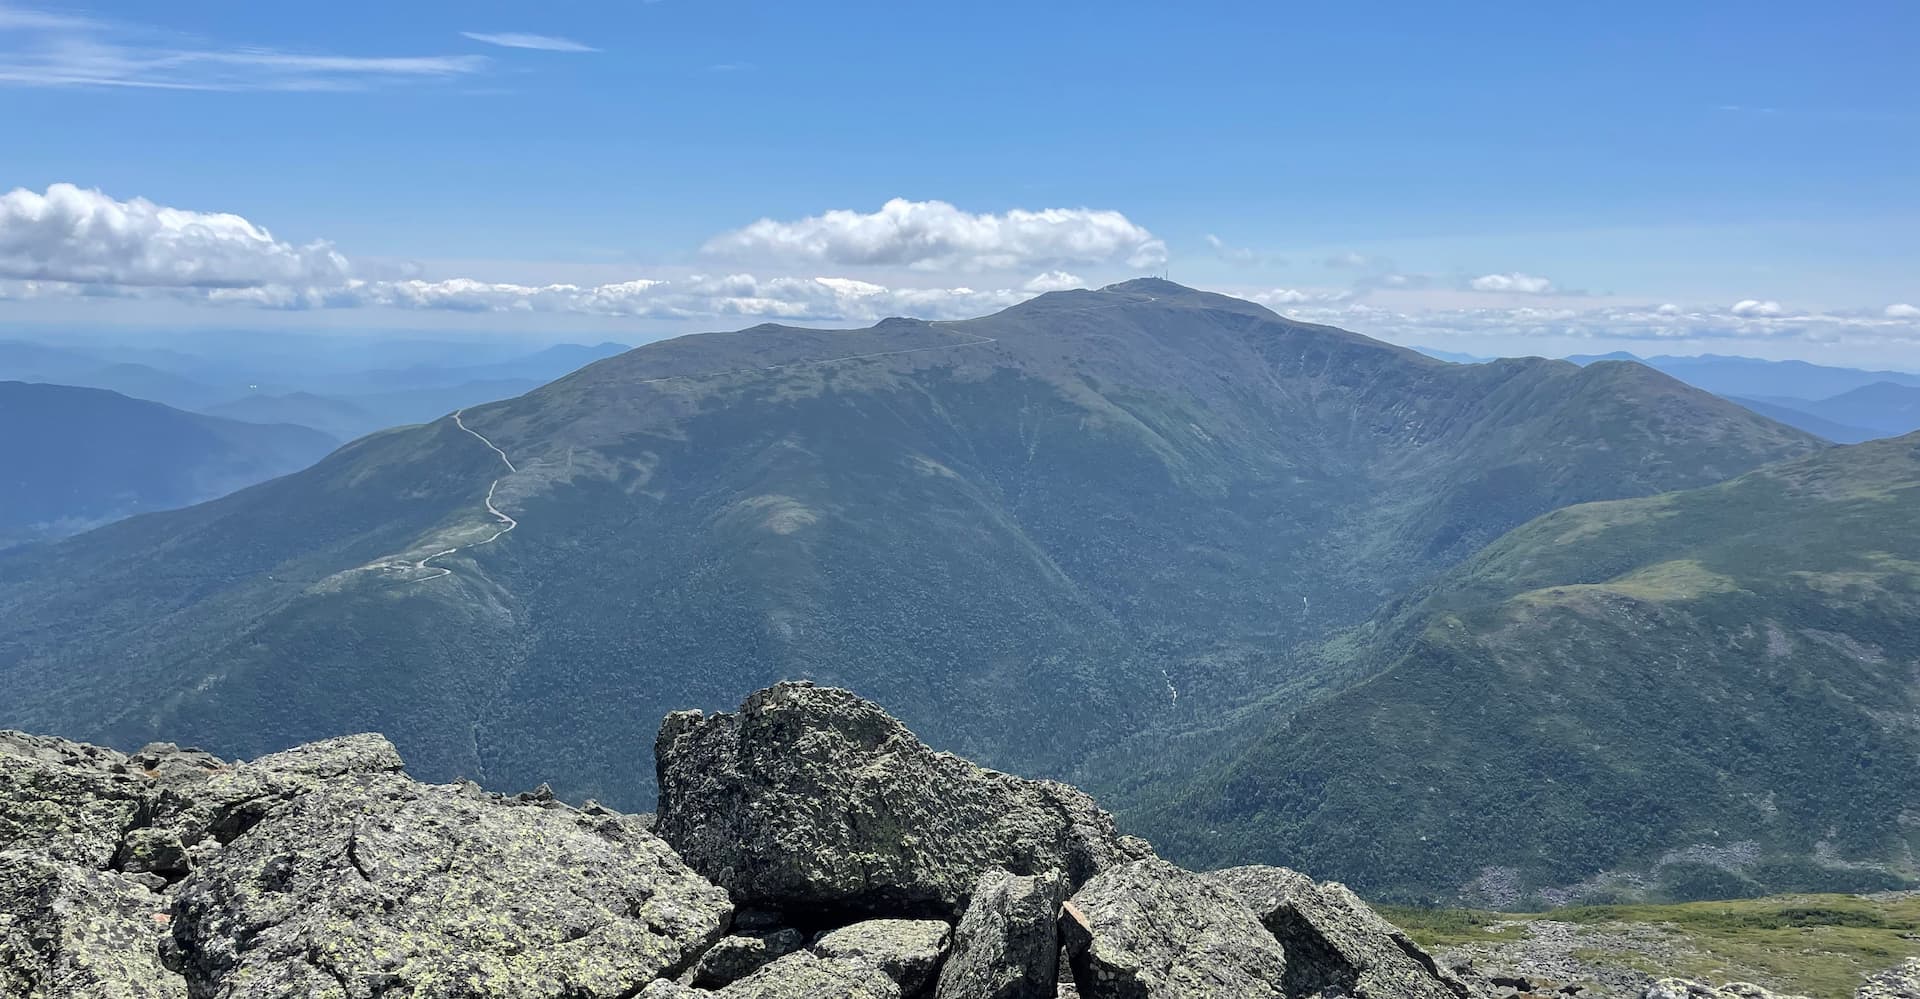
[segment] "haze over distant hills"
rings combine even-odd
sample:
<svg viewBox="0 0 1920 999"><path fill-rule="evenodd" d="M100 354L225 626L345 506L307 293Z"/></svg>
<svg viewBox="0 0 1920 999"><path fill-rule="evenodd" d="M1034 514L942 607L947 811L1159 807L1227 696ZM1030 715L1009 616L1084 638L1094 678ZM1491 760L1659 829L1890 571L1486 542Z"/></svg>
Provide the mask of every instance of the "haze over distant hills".
<svg viewBox="0 0 1920 999"><path fill-rule="evenodd" d="M24 339L0 340L0 379L99 388L221 417L259 423L296 423L348 440L388 427L430 421L458 408L518 395L595 360L627 350L621 343L561 344L534 350L510 344L375 340L364 344L344 335L327 338L275 336L260 344L219 337L176 337L178 349L131 348L122 343L60 346Z"/></svg>
<svg viewBox="0 0 1920 999"><path fill-rule="evenodd" d="M937 744L1028 773L1065 774L1136 735L1204 731L1233 710L1340 689L1359 669L1299 655L1466 558L1511 528L1566 504L1700 487L1824 444L1637 364L1519 360L1460 367L1333 328L1291 322L1253 304L1146 279L1095 291L1052 293L980 320L930 323L899 318L849 332L765 326L658 342L600 362L523 396L353 442L313 468L211 503L0 557L0 681L21 694L0 708L0 723L134 745L162 733L240 756L342 730L390 732L423 771L644 806L653 792L641 759L652 733L630 720L686 705L725 706L775 678L808 676L884 699ZM1153 737L1157 766L1178 765L1181 742ZM1108 783L1117 805L1168 790Z"/></svg>
<svg viewBox="0 0 1920 999"><path fill-rule="evenodd" d="M338 444L337 439L301 426L252 424L191 413L97 389L0 381L0 448L0 468L6 487L0 491L0 546L69 535L129 515L179 507L211 498L312 464Z"/></svg>
<svg viewBox="0 0 1920 999"><path fill-rule="evenodd" d="M1567 360L1583 365L1601 361L1631 361L1646 364L1685 382L1735 401L1755 412L1838 443L1855 443L1920 430L1920 373L1835 367L1800 361L1773 361L1737 356L1713 355L1640 357L1622 350L1605 354L1569 356ZM1455 363L1485 363L1489 358L1421 346L1421 353Z"/></svg>

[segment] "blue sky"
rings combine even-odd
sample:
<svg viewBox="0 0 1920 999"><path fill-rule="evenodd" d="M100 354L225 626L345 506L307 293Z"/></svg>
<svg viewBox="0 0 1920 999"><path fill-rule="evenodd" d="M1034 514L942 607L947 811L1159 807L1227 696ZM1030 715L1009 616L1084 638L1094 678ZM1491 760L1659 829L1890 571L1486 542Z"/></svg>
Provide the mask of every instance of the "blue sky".
<svg viewBox="0 0 1920 999"><path fill-rule="evenodd" d="M47 4L0 0L0 116L14 140L0 148L0 191L23 192L0 211L0 324L522 329L645 337L769 317L855 323L892 310L965 314L1064 283L1098 284L1161 267L1185 283L1253 296L1290 313L1396 339L1482 353L1699 350L1920 366L1920 92L1910 67L1920 35L1920 4L1476 4L791 3L712 0L607 3ZM270 237L179 239L161 209L239 215ZM127 271L126 262L195 252L206 258ZM110 247L77 245L104 227L133 230ZM302 254L322 240L341 266Z"/></svg>

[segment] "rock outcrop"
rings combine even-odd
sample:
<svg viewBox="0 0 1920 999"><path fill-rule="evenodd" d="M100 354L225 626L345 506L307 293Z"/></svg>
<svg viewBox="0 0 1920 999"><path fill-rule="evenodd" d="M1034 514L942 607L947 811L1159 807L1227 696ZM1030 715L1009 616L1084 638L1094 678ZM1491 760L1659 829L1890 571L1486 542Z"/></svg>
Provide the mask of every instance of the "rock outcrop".
<svg viewBox="0 0 1920 999"><path fill-rule="evenodd" d="M1909 958L1899 965L1869 977L1856 991L1856 999L1920 999L1920 958Z"/></svg>
<svg viewBox="0 0 1920 999"><path fill-rule="evenodd" d="M969 907L955 929L952 950L938 981L937 999L1055 999L1061 955L1056 922L1066 894L1064 881L1057 875L1017 876L1002 872L989 872L974 886Z"/></svg>
<svg viewBox="0 0 1920 999"><path fill-rule="evenodd" d="M822 958L808 951L800 951L778 959L750 975L715 992L704 991L665 981L655 982L641 994L643 999L782 999L905 999L897 982L872 964L859 960Z"/></svg>
<svg viewBox="0 0 1920 999"><path fill-rule="evenodd" d="M725 937L702 955L692 974L692 985L704 988L720 988L751 974L767 964L806 945L806 936L800 930L788 927L761 933L741 933Z"/></svg>
<svg viewBox="0 0 1920 999"><path fill-rule="evenodd" d="M160 944L169 919L161 902L147 888L119 875L20 851L0 851L0 997L40 997L95 996L113 999L187 999L185 980L171 973L160 961Z"/></svg>
<svg viewBox="0 0 1920 999"><path fill-rule="evenodd" d="M1206 999L1229 996L1244 999L1283 999L1287 957L1281 944L1231 890L1155 858L1112 868L1091 880L1064 905L1061 928L1080 994L1087 999Z"/></svg>
<svg viewBox="0 0 1920 999"><path fill-rule="evenodd" d="M235 766L170 746L151 747L129 757L95 747L11 734L0 735L0 879L0 977L9 995L210 996L234 999L328 995L351 999L387 994L614 999L688 965L725 930L733 909L724 892L703 880L631 817L485 793L470 785L429 786L406 778L391 744L376 735L337 739Z"/></svg>
<svg viewBox="0 0 1920 999"><path fill-rule="evenodd" d="M1064 784L1013 777L928 748L878 706L843 690L784 682L750 696L736 713L678 712L664 720L655 746L660 789L657 831L697 870L730 891L737 903L799 912L958 917L979 877L998 869L1022 875L1058 873L1073 887L1114 865L1139 857L1139 843L1122 841L1111 818L1084 793Z"/></svg>
<svg viewBox="0 0 1920 999"><path fill-rule="evenodd" d="M1676 978L1666 978L1655 981L1645 992L1642 999L1807 999L1807 997L1782 994L1753 983L1743 982L1731 982L1717 987L1691 980Z"/></svg>
<svg viewBox="0 0 1920 999"><path fill-rule="evenodd" d="M1456 977L1439 968L1433 958L1340 883L1318 883L1297 872L1280 867L1252 866L1209 872L1202 877L1231 891L1257 915L1263 925L1280 941L1287 954L1286 992L1290 995L1334 993L1366 999L1467 999L1468 987Z"/></svg>
<svg viewBox="0 0 1920 999"><path fill-rule="evenodd" d="M662 805L655 835L647 818L558 802L544 789L509 797L463 783L436 785L411 780L393 746L378 735L343 736L239 764L163 743L129 754L55 739L0 732L0 997L137 999L628 999L1310 999L1473 999L1346 889L1274 867L1193 874L1153 857L1147 844L1119 835L1111 818L1071 786L1004 775L929 749L881 709L844 691L785 683L752 696L737 714L669 716L659 734ZM1877 999L1915 999L1894 982ZM1769 999L1672 995L1653 999Z"/></svg>
<svg viewBox="0 0 1920 999"><path fill-rule="evenodd" d="M952 936L952 927L944 921L927 919L874 919L859 922L824 933L810 948L814 953L824 958L864 963L879 969L895 981L905 996L919 996L928 991L946 955Z"/></svg>

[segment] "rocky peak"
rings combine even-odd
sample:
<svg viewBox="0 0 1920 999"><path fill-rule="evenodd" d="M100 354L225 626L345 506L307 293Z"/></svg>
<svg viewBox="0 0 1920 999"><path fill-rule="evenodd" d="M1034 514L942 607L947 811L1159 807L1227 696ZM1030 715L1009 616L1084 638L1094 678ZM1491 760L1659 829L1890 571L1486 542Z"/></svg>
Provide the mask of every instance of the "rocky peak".
<svg viewBox="0 0 1920 999"><path fill-rule="evenodd" d="M346 736L238 764L160 743L130 755L62 740L0 732L0 996L218 999L509 999L856 999L1168 999L1353 995L1362 999L1469 999L1422 952L1345 890L1276 867L1196 874L1157 859L1076 788L995 772L929 748L880 707L843 690L786 682L753 695L734 713L668 715L657 738L662 807L655 832L644 818L562 803L545 790L512 796L410 779L392 745L377 735Z"/></svg>

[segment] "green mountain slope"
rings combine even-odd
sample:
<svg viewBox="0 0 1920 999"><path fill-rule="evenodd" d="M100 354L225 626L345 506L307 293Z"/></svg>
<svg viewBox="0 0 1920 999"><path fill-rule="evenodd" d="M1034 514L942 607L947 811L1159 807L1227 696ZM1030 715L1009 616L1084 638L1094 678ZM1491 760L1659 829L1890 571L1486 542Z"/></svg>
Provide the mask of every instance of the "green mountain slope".
<svg viewBox="0 0 1920 999"><path fill-rule="evenodd" d="M302 426L256 425L201 415L99 389L0 381L0 487L0 546L64 536L137 513L181 507L308 466L335 446L334 438Z"/></svg>
<svg viewBox="0 0 1920 999"><path fill-rule="evenodd" d="M1275 857L1339 875L1384 898L1463 898L1487 905L1614 896L1725 897L1769 890L1864 890L1915 884L1920 768L1920 435L1846 447L1767 467L1715 487L1558 510L1516 530L1338 647L1384 670L1289 717L1276 713L1260 743L1146 824L1175 832L1174 855Z"/></svg>
<svg viewBox="0 0 1920 999"><path fill-rule="evenodd" d="M513 399L355 441L310 470L201 507L97 531L49 550L0 559L0 683L22 694L0 706L0 723L131 745L163 732L241 756L346 729L387 731L427 775L467 774L504 787L550 780L561 791L642 807L652 796L647 719L685 705L727 706L768 681L799 676L850 687L888 703L935 744L1022 772L1056 774L1132 733L1182 727L1296 679L1291 648L1347 626L1526 519L1571 502L1706 484L1821 443L1637 365L1517 361L1458 367L1340 330L1289 322L1258 306L1153 280L1092 292L1054 293L978 321L930 323L901 319L850 332L766 327L652 343Z"/></svg>

